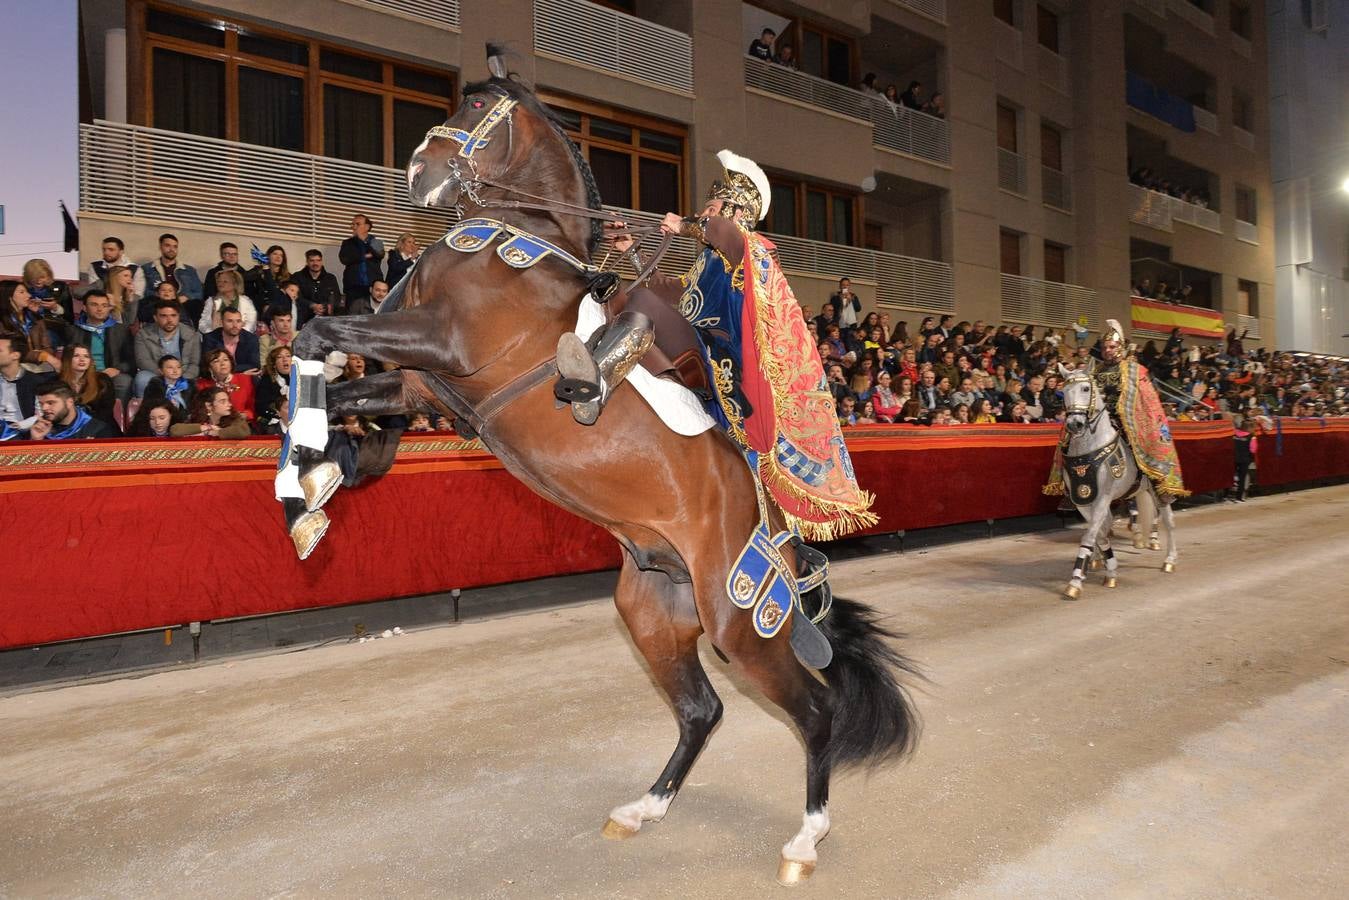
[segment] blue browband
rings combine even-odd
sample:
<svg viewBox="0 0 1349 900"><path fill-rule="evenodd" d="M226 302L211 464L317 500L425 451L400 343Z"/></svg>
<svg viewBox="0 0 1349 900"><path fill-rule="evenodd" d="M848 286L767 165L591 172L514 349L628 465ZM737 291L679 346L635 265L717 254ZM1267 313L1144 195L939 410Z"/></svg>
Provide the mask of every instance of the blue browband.
<svg viewBox="0 0 1349 900"><path fill-rule="evenodd" d="M555 244L508 223L484 217L462 220L447 233L443 240L452 249L465 253L477 252L498 239L503 239L495 254L510 266L517 269L527 269L549 256L554 256L584 274L598 274L600 268L584 261Z"/></svg>

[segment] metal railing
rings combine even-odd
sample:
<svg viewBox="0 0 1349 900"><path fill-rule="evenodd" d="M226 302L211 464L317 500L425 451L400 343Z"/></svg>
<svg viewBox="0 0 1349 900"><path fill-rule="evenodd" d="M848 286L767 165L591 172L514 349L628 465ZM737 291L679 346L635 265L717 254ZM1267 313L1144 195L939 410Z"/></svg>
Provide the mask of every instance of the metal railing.
<svg viewBox="0 0 1349 900"><path fill-rule="evenodd" d="M1066 59L1056 52L1039 44L1039 73L1040 81L1051 88L1065 94L1069 92L1068 67Z"/></svg>
<svg viewBox="0 0 1349 900"><path fill-rule="evenodd" d="M1019 70L1023 69L1023 46L1022 32L1014 26L1010 25L1001 19L994 19L995 39L995 58Z"/></svg>
<svg viewBox="0 0 1349 900"><path fill-rule="evenodd" d="M586 0L535 0L534 38L537 51L651 84L691 94L693 87L691 37L681 32Z"/></svg>
<svg viewBox="0 0 1349 900"><path fill-rule="evenodd" d="M1214 134L1218 134L1218 118L1216 114L1200 106L1191 104L1196 127Z"/></svg>
<svg viewBox="0 0 1349 900"><path fill-rule="evenodd" d="M389 12L399 16L457 30L460 26L460 0L344 0L355 5L378 8L381 12Z"/></svg>
<svg viewBox="0 0 1349 900"><path fill-rule="evenodd" d="M1244 37L1232 31L1231 37L1233 50L1239 55L1247 59L1252 58L1253 50L1251 41Z"/></svg>
<svg viewBox="0 0 1349 900"><path fill-rule="evenodd" d="M1081 286L1016 275L1001 274L1001 320L1062 327L1066 327L1084 317L1089 329L1099 322L1099 313L1095 291Z"/></svg>
<svg viewBox="0 0 1349 900"><path fill-rule="evenodd" d="M1262 338L1259 318L1255 316L1251 316L1243 314L1237 315L1238 323L1238 335L1246 331L1249 338L1258 339Z"/></svg>
<svg viewBox="0 0 1349 900"><path fill-rule="evenodd" d="M1244 242L1259 245L1259 240L1258 229L1256 224L1244 221L1240 219L1235 219L1234 233L1236 238Z"/></svg>
<svg viewBox="0 0 1349 900"><path fill-rule="evenodd" d="M1173 222L1180 222L1222 234L1220 215L1217 211L1186 202L1163 193L1146 189L1134 184L1128 184L1130 220L1167 232L1173 231Z"/></svg>
<svg viewBox="0 0 1349 900"><path fill-rule="evenodd" d="M943 23L946 23L946 0L890 0L897 5L906 7Z"/></svg>
<svg viewBox="0 0 1349 900"><path fill-rule="evenodd" d="M1042 166L1042 202L1047 205L1065 211L1071 211L1071 185L1068 173L1046 166Z"/></svg>
<svg viewBox="0 0 1349 900"><path fill-rule="evenodd" d="M946 120L902 106L892 104L883 98L868 97L869 119L873 125L873 145L944 164L950 163L950 148L949 125Z"/></svg>
<svg viewBox="0 0 1349 900"><path fill-rule="evenodd" d="M1000 188L1023 195L1026 191L1026 164L1025 157L1017 153L998 147L997 151L998 157L998 183Z"/></svg>
<svg viewBox="0 0 1349 900"><path fill-rule="evenodd" d="M1253 133L1239 126L1234 125L1233 129L1234 143L1239 146L1247 150L1253 151L1255 148L1255 137Z"/></svg>
<svg viewBox="0 0 1349 900"><path fill-rule="evenodd" d="M422 243L440 238L453 220L451 211L416 208L409 199L406 177L402 170L102 120L80 126L80 211L137 218L250 234L274 234L334 243L349 236L351 215L364 212L378 222L382 235L411 231Z"/></svg>
<svg viewBox="0 0 1349 900"><path fill-rule="evenodd" d="M1169 0L1168 10L1174 15L1189 22L1196 27L1210 35L1215 34L1214 20L1213 16L1198 7L1188 0Z"/></svg>
<svg viewBox="0 0 1349 900"><path fill-rule="evenodd" d="M746 56L744 60L746 85L751 87L800 101L813 106L864 121L870 121L871 98L862 92L837 83L765 61L756 57Z"/></svg>

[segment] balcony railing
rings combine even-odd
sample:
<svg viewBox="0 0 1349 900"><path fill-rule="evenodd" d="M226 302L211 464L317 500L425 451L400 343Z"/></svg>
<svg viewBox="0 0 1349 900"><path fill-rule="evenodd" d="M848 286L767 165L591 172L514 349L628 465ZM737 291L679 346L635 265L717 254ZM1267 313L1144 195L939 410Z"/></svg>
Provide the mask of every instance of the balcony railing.
<svg viewBox="0 0 1349 900"><path fill-rule="evenodd" d="M385 236L409 231L424 243L441 238L453 220L451 211L415 208L408 198L408 185L402 170L186 134L103 121L80 125L81 212L142 219L249 235L284 235L315 242L337 242L350 235L350 219L356 212L371 215Z"/></svg>
<svg viewBox="0 0 1349 900"><path fill-rule="evenodd" d="M534 35L536 51L575 62L645 83L686 93L693 93L691 37L681 32L586 0L535 0Z"/></svg>
<svg viewBox="0 0 1349 900"><path fill-rule="evenodd" d="M1237 316L1238 322L1238 335L1245 331L1250 339L1262 339L1259 317L1240 314Z"/></svg>
<svg viewBox="0 0 1349 900"><path fill-rule="evenodd" d="M1234 143L1239 146L1247 150L1253 151L1255 148L1255 137L1253 133L1239 126L1233 125Z"/></svg>
<svg viewBox="0 0 1349 900"><path fill-rule="evenodd" d="M1193 114L1196 127L1214 134L1218 134L1218 118L1216 114L1200 106L1193 105Z"/></svg>
<svg viewBox="0 0 1349 900"><path fill-rule="evenodd" d="M998 183L1000 188L1020 194L1026 194L1026 166L1025 157L1017 153L998 147L997 151L998 157Z"/></svg>
<svg viewBox="0 0 1349 900"><path fill-rule="evenodd" d="M1258 228L1256 224L1244 221L1240 219L1235 219L1234 234L1237 239L1247 243L1258 245L1259 241Z"/></svg>
<svg viewBox="0 0 1349 900"><path fill-rule="evenodd" d="M1231 36L1233 50L1239 55L1247 59L1251 59L1253 54L1252 45L1251 41L1237 33L1233 32Z"/></svg>
<svg viewBox="0 0 1349 900"><path fill-rule="evenodd" d="M1062 327L1068 326L1084 317L1088 328L1093 327L1100 320L1095 291L1080 286L1015 275L1001 274L1001 320Z"/></svg>
<svg viewBox="0 0 1349 900"><path fill-rule="evenodd" d="M784 272L827 278L832 282L845 275L859 280L876 282L876 302L882 306L933 312L951 311L955 306L951 268L947 263L783 235L768 234L768 238L776 245ZM677 237L662 263L662 269L673 272L688 269L693 263L698 249L692 241ZM656 214L606 207L621 214L629 224L655 224L661 219ZM635 275L630 263L627 259L623 263L625 275Z"/></svg>
<svg viewBox="0 0 1349 900"><path fill-rule="evenodd" d="M1068 70L1067 60L1059 54L1042 45L1039 48L1039 76L1042 83L1062 93L1068 93L1069 89Z"/></svg>
<svg viewBox="0 0 1349 900"><path fill-rule="evenodd" d="M870 119L874 126L873 145L944 164L950 164L949 124L946 120L905 107L894 105L883 99L871 97L868 101Z"/></svg>
<svg viewBox="0 0 1349 900"><path fill-rule="evenodd" d="M1217 211L1186 202L1163 193L1149 190L1134 184L1129 184L1130 216L1131 221L1167 232L1173 232L1173 222L1180 222L1222 234L1220 217Z"/></svg>
<svg viewBox="0 0 1349 900"><path fill-rule="evenodd" d="M995 58L1019 70L1023 69L1023 61L1022 32L1014 26L1010 25L1001 19L994 19L995 41Z"/></svg>
<svg viewBox="0 0 1349 900"><path fill-rule="evenodd" d="M460 0L347 0L361 6L374 7L384 12L389 12L402 17L456 30L460 28Z"/></svg>
<svg viewBox="0 0 1349 900"><path fill-rule="evenodd" d="M1071 211L1072 207L1071 202L1070 178L1068 173L1042 165L1042 202L1046 205L1065 211Z"/></svg>
<svg viewBox="0 0 1349 900"><path fill-rule="evenodd" d="M897 5L906 7L943 23L946 23L946 0L890 0Z"/></svg>
<svg viewBox="0 0 1349 900"><path fill-rule="evenodd" d="M800 101L806 104L864 121L869 120L871 100L866 94L843 85L765 61L756 57L746 56L744 60L746 84L751 87Z"/></svg>
<svg viewBox="0 0 1349 900"><path fill-rule="evenodd" d="M1210 35L1215 34L1214 20L1213 16L1196 6L1189 0L1169 0L1169 11L1173 14L1191 24Z"/></svg>

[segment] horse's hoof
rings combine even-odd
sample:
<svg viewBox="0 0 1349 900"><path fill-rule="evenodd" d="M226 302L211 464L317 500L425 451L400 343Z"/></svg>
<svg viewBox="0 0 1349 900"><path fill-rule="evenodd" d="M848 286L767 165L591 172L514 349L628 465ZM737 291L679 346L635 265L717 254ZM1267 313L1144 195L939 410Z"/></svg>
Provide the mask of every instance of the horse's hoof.
<svg viewBox="0 0 1349 900"><path fill-rule="evenodd" d="M299 559L303 561L311 554L330 525L330 521L327 515L321 509L310 512L306 512L299 516L289 530L293 542Z"/></svg>
<svg viewBox="0 0 1349 900"><path fill-rule="evenodd" d="M340 467L332 460L323 460L301 475L299 481L305 497L306 509L311 512L319 510L333 495L342 482L342 473Z"/></svg>
<svg viewBox="0 0 1349 900"><path fill-rule="evenodd" d="M622 824L611 818L606 821L602 829L602 835L605 839L612 840L625 840L639 833L638 830Z"/></svg>
<svg viewBox="0 0 1349 900"><path fill-rule="evenodd" d="M779 884L790 887L795 886L809 879L812 875L817 865L813 862L805 862L790 860L783 857L780 862L777 878Z"/></svg>
<svg viewBox="0 0 1349 900"><path fill-rule="evenodd" d="M1160 539L1153 537L1148 542L1147 546L1149 550L1156 551L1161 549Z"/></svg>
<svg viewBox="0 0 1349 900"><path fill-rule="evenodd" d="M1104 587L1113 589L1117 587L1117 576L1111 575L1106 575L1103 579L1103 583Z"/></svg>
<svg viewBox="0 0 1349 900"><path fill-rule="evenodd" d="M1147 543L1144 536L1138 533L1134 534L1132 542L1135 549L1140 550L1144 549Z"/></svg>
<svg viewBox="0 0 1349 900"><path fill-rule="evenodd" d="M1171 561L1165 561L1162 566L1162 572L1167 573L1174 573L1175 569L1175 563Z"/></svg>
<svg viewBox="0 0 1349 900"><path fill-rule="evenodd" d="M1064 588L1062 595L1065 600L1078 600L1081 594L1081 587L1076 585L1070 584Z"/></svg>
<svg viewBox="0 0 1349 900"><path fill-rule="evenodd" d="M1094 571L1099 570L1102 566L1102 561L1097 558L1092 558L1088 564L1088 571Z"/></svg>

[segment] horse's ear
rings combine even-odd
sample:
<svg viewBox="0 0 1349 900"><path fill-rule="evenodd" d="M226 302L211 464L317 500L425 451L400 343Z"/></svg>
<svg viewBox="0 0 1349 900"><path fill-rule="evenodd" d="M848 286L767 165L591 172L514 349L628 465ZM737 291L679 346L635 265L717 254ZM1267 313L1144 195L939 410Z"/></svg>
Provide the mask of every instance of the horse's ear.
<svg viewBox="0 0 1349 900"><path fill-rule="evenodd" d="M503 48L498 45L489 43L487 46L487 63L490 74L495 78L505 80L508 76L508 72L505 61Z"/></svg>
<svg viewBox="0 0 1349 900"><path fill-rule="evenodd" d="M1066 379L1071 376L1071 372L1061 361L1057 365L1058 370L1061 376Z"/></svg>

